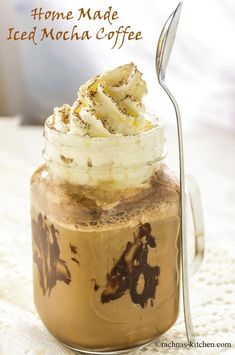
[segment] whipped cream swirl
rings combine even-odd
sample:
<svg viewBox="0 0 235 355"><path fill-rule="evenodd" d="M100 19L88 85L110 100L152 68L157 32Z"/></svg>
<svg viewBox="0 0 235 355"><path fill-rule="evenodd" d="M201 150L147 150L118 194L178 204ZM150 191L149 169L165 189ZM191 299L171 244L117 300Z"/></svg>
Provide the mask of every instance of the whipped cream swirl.
<svg viewBox="0 0 235 355"><path fill-rule="evenodd" d="M104 73L90 80L80 87L78 94L78 98L75 102L72 107L65 105L59 108L55 108L53 115L48 118L46 124L60 132L79 136L100 137L107 137L115 135L120 135L124 136L133 135L152 129L154 125L151 121L146 113L142 100L147 91L146 82L142 79L142 75L133 62Z"/></svg>
<svg viewBox="0 0 235 355"><path fill-rule="evenodd" d="M163 157L165 153L164 144L164 130L162 121L147 113L141 99L147 92L146 84L136 66L130 63L98 76L82 85L78 93L78 98L72 106L64 105L60 108L56 108L53 115L48 118L45 125L45 139L44 157L55 174L61 179L76 184L95 186L104 183L108 186L137 186L142 184L152 176L153 172L161 166Z"/></svg>

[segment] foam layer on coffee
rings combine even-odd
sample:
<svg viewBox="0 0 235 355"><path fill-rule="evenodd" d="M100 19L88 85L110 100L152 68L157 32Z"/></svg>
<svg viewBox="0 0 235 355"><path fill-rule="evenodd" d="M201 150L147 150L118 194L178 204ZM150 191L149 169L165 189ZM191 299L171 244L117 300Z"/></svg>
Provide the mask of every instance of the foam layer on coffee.
<svg viewBox="0 0 235 355"><path fill-rule="evenodd" d="M36 170L37 184L34 184L34 176L32 179L32 186L35 190L34 208L38 211L44 210L45 200L44 196L47 196L47 204L48 218L58 221L63 226L71 229L84 231L117 229L125 227L133 227L141 223L151 222L160 219L171 216L178 215L179 201L179 190L178 183L175 177L166 166L162 167L161 171L154 173L148 181L140 186L120 189L113 189L112 185L106 184L100 185L95 187L86 185L77 187L76 185L63 182L57 185L53 179L47 173L45 165ZM39 188L40 193L36 191Z"/></svg>

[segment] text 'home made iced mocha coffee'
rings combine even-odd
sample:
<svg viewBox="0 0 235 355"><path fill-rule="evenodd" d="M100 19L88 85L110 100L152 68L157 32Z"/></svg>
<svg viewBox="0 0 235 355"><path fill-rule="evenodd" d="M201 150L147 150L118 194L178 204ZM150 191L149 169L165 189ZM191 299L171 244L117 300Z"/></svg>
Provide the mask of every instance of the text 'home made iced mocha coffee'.
<svg viewBox="0 0 235 355"><path fill-rule="evenodd" d="M164 154L164 129L160 120L146 113L142 98L147 92L146 85L135 65L131 63L100 75L89 81L80 88L77 99L72 107L66 105L55 109L54 114L45 121L45 133L44 164L34 172L31 182L31 205L33 248L34 294L36 308L43 322L55 337L72 348L97 351L105 351L131 348L152 340L170 328L177 318L179 301L179 192L178 183L163 162Z"/></svg>

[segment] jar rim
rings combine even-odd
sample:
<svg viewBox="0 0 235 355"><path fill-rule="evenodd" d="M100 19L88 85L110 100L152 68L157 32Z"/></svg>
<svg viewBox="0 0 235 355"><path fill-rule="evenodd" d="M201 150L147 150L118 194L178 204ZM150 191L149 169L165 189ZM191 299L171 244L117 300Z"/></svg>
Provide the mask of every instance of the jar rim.
<svg viewBox="0 0 235 355"><path fill-rule="evenodd" d="M45 141L45 145L43 153L43 158L48 163L55 174L73 183L87 184L94 185L101 181L111 180L118 184L134 185L145 181L152 175L154 171L160 168L166 154L163 121L156 118L156 124L152 129L136 135L124 136L115 135L111 137L80 137L56 131L50 128L46 124L44 133Z"/></svg>
<svg viewBox="0 0 235 355"><path fill-rule="evenodd" d="M54 144L60 144L59 141L60 139L62 145L68 147L74 148L74 144L65 144L64 140L68 140L72 143L79 144L89 141L92 143L97 143L106 144L113 143L117 141L130 141L147 136L150 136L160 130L164 129L164 120L151 113L147 113L152 119L154 126L152 129L141 132L137 134L127 135L116 134L111 136L103 137L90 137L86 135L84 136L79 136L75 134L70 134L58 131L53 126L53 128L49 126L48 121L45 122L45 125L43 135L46 140L52 139Z"/></svg>

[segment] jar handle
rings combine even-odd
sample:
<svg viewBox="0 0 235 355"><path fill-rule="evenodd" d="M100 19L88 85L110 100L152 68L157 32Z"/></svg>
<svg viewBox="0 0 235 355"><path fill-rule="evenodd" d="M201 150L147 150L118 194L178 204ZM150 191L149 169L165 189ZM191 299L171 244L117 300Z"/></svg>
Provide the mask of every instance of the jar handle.
<svg viewBox="0 0 235 355"><path fill-rule="evenodd" d="M200 266L204 258L205 248L205 231L203 213L200 190L197 181L190 175L186 175L186 183L188 190L188 195L192 213L193 221L194 234L195 244L195 253L193 262L189 269L190 276L196 273Z"/></svg>

